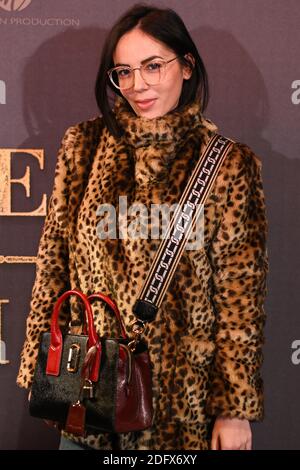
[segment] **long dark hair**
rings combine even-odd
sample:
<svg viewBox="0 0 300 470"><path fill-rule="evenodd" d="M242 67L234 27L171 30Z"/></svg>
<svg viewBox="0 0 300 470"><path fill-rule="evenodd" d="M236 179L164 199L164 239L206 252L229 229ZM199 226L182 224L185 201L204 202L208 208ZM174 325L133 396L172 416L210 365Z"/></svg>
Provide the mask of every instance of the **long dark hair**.
<svg viewBox="0 0 300 470"><path fill-rule="evenodd" d="M172 50L179 56L182 64L192 67L193 71L190 79L184 80L182 90L177 109L195 100L199 101L201 105L201 110L204 111L207 105L209 97L207 72L196 46L193 41L183 21L174 10L168 8L164 9L140 4L136 4L121 16L121 17L109 32L103 47L100 64L95 85L95 94L97 103L106 125L111 133L117 136L121 136L122 132L111 110L109 101L107 85L115 93L122 96L121 92L113 86L108 77L107 71L114 66L113 55L118 42L123 35L138 26L143 32L158 40ZM184 55L191 53L195 60L194 66Z"/></svg>

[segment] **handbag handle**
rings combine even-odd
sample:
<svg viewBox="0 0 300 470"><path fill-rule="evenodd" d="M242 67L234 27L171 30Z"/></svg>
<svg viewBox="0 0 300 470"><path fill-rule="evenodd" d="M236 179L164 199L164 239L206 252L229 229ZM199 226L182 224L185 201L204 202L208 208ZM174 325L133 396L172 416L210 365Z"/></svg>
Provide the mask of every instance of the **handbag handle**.
<svg viewBox="0 0 300 470"><path fill-rule="evenodd" d="M95 346L97 350L96 358L91 371L91 380L96 381L98 380L98 376L99 370L101 349L99 339L94 326L92 309L87 296L78 290L74 289L65 292L59 297L54 307L51 319L51 336L48 354L46 370L47 375L51 375L58 376L60 372L60 368L63 346L63 342L62 333L58 321L61 305L69 296L74 295L80 298L84 305L85 317L87 319L88 329L88 349L89 349Z"/></svg>
<svg viewBox="0 0 300 470"><path fill-rule="evenodd" d="M108 304L111 309L114 313L117 319L119 325L122 338L126 340L128 339L124 325L118 308L114 301L108 296L101 293L95 293L88 296L88 300L89 302L95 299L98 299L102 300Z"/></svg>

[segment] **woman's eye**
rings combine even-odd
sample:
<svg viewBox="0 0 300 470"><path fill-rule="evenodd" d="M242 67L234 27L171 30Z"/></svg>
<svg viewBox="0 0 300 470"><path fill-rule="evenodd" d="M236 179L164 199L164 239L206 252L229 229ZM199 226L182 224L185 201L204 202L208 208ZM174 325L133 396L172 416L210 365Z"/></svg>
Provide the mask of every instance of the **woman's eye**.
<svg viewBox="0 0 300 470"><path fill-rule="evenodd" d="M157 62L152 62L146 65L146 70L151 71L156 71L160 69L162 65L161 63Z"/></svg>
<svg viewBox="0 0 300 470"><path fill-rule="evenodd" d="M131 71L128 69L121 69L116 73L118 73L118 77L123 78L129 76Z"/></svg>

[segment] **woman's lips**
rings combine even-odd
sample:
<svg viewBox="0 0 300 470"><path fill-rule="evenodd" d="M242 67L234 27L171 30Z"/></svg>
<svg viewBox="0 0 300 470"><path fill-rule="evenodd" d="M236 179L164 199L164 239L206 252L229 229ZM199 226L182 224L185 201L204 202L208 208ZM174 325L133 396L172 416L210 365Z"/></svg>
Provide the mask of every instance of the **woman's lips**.
<svg viewBox="0 0 300 470"><path fill-rule="evenodd" d="M135 101L136 104L139 108L144 110L149 108L153 105L156 100L157 99L148 99L150 100L145 100Z"/></svg>

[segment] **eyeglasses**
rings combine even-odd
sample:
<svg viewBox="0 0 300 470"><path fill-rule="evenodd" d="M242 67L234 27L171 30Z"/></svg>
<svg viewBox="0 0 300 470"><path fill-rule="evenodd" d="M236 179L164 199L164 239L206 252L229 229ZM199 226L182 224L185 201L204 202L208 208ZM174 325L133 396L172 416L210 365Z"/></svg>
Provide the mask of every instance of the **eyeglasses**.
<svg viewBox="0 0 300 470"><path fill-rule="evenodd" d="M111 69L107 72L110 79L114 86L119 89L125 90L129 89L133 87L135 78L134 71L139 70L141 75L143 79L147 85L155 85L159 84L163 80L165 76L166 68L167 64L173 61L179 57L179 55L169 60L165 60L158 58L150 60L139 67L133 68L126 66L118 66Z"/></svg>

